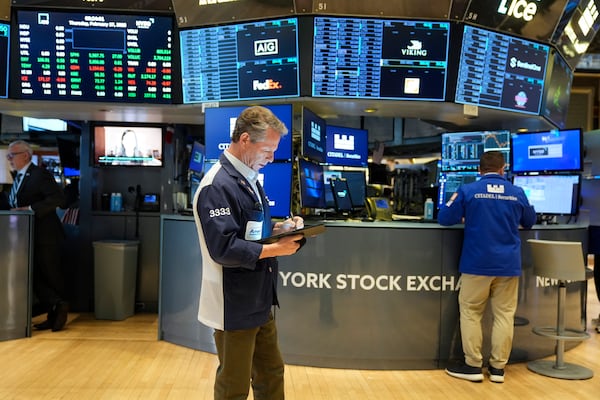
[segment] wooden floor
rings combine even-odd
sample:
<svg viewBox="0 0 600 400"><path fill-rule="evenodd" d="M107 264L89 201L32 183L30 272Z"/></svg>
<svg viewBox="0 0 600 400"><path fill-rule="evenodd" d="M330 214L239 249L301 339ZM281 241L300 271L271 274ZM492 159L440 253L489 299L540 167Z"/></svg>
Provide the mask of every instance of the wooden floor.
<svg viewBox="0 0 600 400"><path fill-rule="evenodd" d="M157 340L157 314L138 314L124 321L97 321L92 314L71 314L66 329L60 332L34 331L31 338L0 342L0 399L78 399L141 399L204 400L212 399L212 387L217 358L213 355ZM543 399L548 400L597 399L600 394L600 334L595 332L591 320L600 314L600 306L592 283L589 288L588 305L588 330L593 337L567 353L564 360L592 368L596 375L590 380L572 381L544 377L528 371L525 364L510 364L506 370L506 383L495 384L486 380L482 383L472 383L449 377L441 370L411 371L370 371L314 368L290 365L286 367L286 400L332 399L348 400L435 399Z"/></svg>

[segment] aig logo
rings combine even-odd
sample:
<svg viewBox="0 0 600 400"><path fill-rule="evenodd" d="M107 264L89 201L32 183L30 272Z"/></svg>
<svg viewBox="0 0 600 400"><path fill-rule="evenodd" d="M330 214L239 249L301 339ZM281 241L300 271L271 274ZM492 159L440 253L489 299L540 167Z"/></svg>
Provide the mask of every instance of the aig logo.
<svg viewBox="0 0 600 400"><path fill-rule="evenodd" d="M254 52L255 56L273 55L278 54L278 39L267 39L265 40L259 40L254 42Z"/></svg>

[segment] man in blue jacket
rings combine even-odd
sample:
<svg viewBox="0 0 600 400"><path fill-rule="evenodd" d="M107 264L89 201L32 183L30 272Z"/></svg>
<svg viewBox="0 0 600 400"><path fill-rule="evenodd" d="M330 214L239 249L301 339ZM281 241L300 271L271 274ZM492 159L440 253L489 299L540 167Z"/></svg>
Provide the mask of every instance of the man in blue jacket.
<svg viewBox="0 0 600 400"><path fill-rule="evenodd" d="M236 120L229 147L202 180L194 198L194 215L199 237L203 266L198 318L200 322L215 329L214 337L219 360L214 389L214 399L247 399L251 384L255 400L278 400L284 398L284 364L278 345L276 328L272 313L272 305L278 305L276 290L278 275L278 265L276 257L294 254L300 248L301 234L287 236L272 244L262 244L256 241L284 231L304 226L302 218L298 217L271 225L268 201L258 180L258 171L272 161L281 137L288 133L285 125L267 108L256 106L245 109Z"/></svg>
<svg viewBox="0 0 600 400"><path fill-rule="evenodd" d="M504 383L504 368L507 363L512 348L514 317L517 305L519 277L521 273L521 260L519 226L528 229L536 222L536 213L522 189L514 185L504 178L505 161L502 152L490 151L481 155L479 169L481 176L479 181L463 185L438 212L438 222L445 226L464 223L464 238L459 268L461 274L459 296L460 322L464 362L455 366L450 366L445 370L451 376L476 382L483 381L482 335L481 321L489 299L493 316L493 323L491 339L491 352L488 368L488 374L492 382Z"/></svg>

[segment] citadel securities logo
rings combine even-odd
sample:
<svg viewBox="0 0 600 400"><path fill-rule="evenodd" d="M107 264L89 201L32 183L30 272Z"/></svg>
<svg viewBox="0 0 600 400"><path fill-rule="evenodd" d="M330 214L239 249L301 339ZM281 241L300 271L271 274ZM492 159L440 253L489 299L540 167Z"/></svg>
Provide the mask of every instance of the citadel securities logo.
<svg viewBox="0 0 600 400"><path fill-rule="evenodd" d="M529 2L525 0L501 0L497 12L501 14L518 19L522 19L525 21L531 21L537 13L537 4L534 2Z"/></svg>
<svg viewBox="0 0 600 400"><path fill-rule="evenodd" d="M279 271L283 287L305 288L335 290L391 291L396 292L404 291L409 292L419 292L423 291L430 292L458 291L460 287L460 277L456 276L418 275L379 275L341 274L333 275L329 273L322 273Z"/></svg>
<svg viewBox="0 0 600 400"><path fill-rule="evenodd" d="M354 151L355 149L355 139L353 135L351 135L335 133L334 136L334 148L339 150L343 150Z"/></svg>
<svg viewBox="0 0 600 400"><path fill-rule="evenodd" d="M264 40L258 40L254 42L254 52L255 56L275 55L278 54L278 39L266 39Z"/></svg>

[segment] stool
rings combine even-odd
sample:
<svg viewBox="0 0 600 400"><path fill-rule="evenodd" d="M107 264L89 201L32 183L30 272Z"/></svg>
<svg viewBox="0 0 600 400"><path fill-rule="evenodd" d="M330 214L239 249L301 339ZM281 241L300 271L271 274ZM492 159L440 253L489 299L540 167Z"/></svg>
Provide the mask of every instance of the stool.
<svg viewBox="0 0 600 400"><path fill-rule="evenodd" d="M588 379L593 377L593 371L585 367L574 364L564 362L565 341L580 341L591 338L587 332L566 328L564 318L565 311L566 287L567 281L585 281L585 267L581 242L574 242L528 239L531 250L534 274L539 276L558 280L557 325L552 327L534 327L532 330L535 334L556 340L556 360L536 360L528 363L528 369L539 374L551 377L565 379Z"/></svg>

